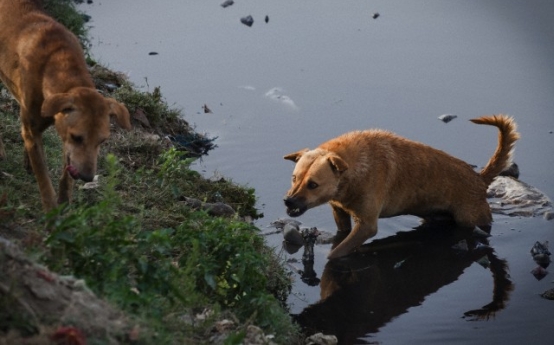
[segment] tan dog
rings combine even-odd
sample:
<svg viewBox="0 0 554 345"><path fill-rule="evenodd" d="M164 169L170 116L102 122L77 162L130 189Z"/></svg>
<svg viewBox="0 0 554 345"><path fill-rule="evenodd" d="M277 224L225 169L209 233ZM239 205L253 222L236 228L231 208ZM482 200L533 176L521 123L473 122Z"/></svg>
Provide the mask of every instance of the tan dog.
<svg viewBox="0 0 554 345"><path fill-rule="evenodd" d="M284 200L289 215L293 217L302 215L306 210L328 202L332 208L334 217L339 231L349 232L345 239L332 250L328 257L335 258L349 254L377 233L377 219L407 214L414 215L424 218L446 215L451 217L461 227L482 227L488 230L492 221L491 211L486 199L487 187L497 175L510 165L514 142L519 138L513 118L498 115L470 120L475 123L497 126L500 130L498 147L486 166L480 173L476 173L470 165L441 151L382 130L371 130L350 132L322 144L314 150L305 149L288 155L283 158L297 162L292 177L292 186ZM351 216L356 223L352 230Z"/></svg>
<svg viewBox="0 0 554 345"><path fill-rule="evenodd" d="M64 27L45 14L40 7L40 1L22 0L0 0L0 78L20 104L21 109L22 135L25 146L26 159L30 164L37 180L42 200L43 210L48 211L57 206L55 194L45 161L42 139L42 132L54 123L63 144L63 157L64 167L59 188L59 202L70 201L73 184L73 179L92 180L96 172L99 147L110 135L110 116L114 116L118 125L126 129L131 129L129 114L125 106L110 98L105 98L97 92L87 67L81 46L77 38ZM0 144L0 155L3 150Z"/></svg>

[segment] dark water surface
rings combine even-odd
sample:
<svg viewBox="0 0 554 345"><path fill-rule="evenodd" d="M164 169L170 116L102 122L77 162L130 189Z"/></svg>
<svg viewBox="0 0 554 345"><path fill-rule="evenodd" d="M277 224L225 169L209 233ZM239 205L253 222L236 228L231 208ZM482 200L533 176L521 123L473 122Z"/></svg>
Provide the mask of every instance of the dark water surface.
<svg viewBox="0 0 554 345"><path fill-rule="evenodd" d="M497 130L472 124L467 120L484 114L505 113L515 116L522 138L516 145L515 158L520 167L522 180L554 196L554 2L549 0L387 1L281 1L243 0L224 10L218 1L197 1L96 0L93 5L82 5L82 9L93 17L91 31L94 57L111 68L128 73L135 83L151 90L158 85L169 102L184 110L185 118L201 131L217 137L218 148L195 167L209 176L218 173L255 188L264 217L257 224L264 229L272 221L286 216L281 198L289 187L292 163L281 159L284 154L320 143L349 130L382 127L443 150L472 164L483 166L495 150ZM343 343L379 342L385 344L411 343L518 344L531 341L535 344L551 344L554 340L554 302L539 298L539 294L554 286L552 273L538 282L529 272L536 266L528 252L535 241L554 240L554 223L537 218L521 219L496 216L489 244L492 250L475 249L463 254L450 249L461 235L442 228L443 236L429 235L426 229L399 234L418 226L418 218L405 216L380 221L379 240L367 243L370 254L331 266L325 258L330 246L317 245L314 272L322 282L314 287L303 283L299 275L290 299L291 311L310 328L340 335ZM324 206L309 211L299 219L305 226L335 232L330 207ZM463 315L487 305L498 310L486 320ZM447 112L459 117L446 125L436 118ZM495 268L486 269L474 261L487 256ZM280 251L281 235L272 235L267 240ZM250 14L255 20L251 28L240 23L239 19ZM202 105L208 105L214 114L203 114ZM406 259L398 270L393 264ZM380 18L371 19L374 12L380 12ZM300 259L301 252L291 256Z"/></svg>

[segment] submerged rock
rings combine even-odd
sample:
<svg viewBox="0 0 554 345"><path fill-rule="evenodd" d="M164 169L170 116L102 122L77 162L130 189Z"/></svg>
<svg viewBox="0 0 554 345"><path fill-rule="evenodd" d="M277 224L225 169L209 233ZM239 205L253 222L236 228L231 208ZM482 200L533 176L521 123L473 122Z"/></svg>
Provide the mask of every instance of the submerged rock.
<svg viewBox="0 0 554 345"><path fill-rule="evenodd" d="M299 227L295 224L289 223L284 226L283 233L284 239L288 242L295 245L303 245L304 243L304 239L302 235L299 230Z"/></svg>

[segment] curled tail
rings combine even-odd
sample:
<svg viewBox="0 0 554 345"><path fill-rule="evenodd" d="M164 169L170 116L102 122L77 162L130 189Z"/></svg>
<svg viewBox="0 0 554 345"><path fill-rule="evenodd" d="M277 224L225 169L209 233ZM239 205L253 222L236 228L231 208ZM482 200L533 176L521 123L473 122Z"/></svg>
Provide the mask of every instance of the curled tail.
<svg viewBox="0 0 554 345"><path fill-rule="evenodd" d="M471 119L472 123L490 125L498 127L499 131L498 141L498 145L493 155L487 164L480 173L485 182L488 186L493 180L497 176L504 170L508 168L511 163L514 146L515 142L520 138L519 134L516 130L517 126L513 118L505 115L495 115L491 116L485 116L475 119Z"/></svg>

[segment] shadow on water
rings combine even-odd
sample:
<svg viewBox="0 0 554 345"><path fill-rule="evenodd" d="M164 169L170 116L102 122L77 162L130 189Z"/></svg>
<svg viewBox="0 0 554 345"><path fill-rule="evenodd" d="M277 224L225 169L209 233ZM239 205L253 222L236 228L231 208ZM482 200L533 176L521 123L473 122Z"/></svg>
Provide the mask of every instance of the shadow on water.
<svg viewBox="0 0 554 345"><path fill-rule="evenodd" d="M481 307L468 305L463 317L470 321L488 319L504 308L514 286L509 278L507 262L498 258L486 239L474 237L472 234L449 225L423 225L411 231L400 232L393 236L373 241L363 246L357 254L341 259L328 261L324 269L320 284L321 288L320 301L305 308L302 312L293 316L308 335L320 332L337 336L340 344L365 343L360 338L377 331L394 318L407 312L409 308L420 305L426 297L458 279L467 267L477 262L491 271L494 284L491 302Z"/></svg>

